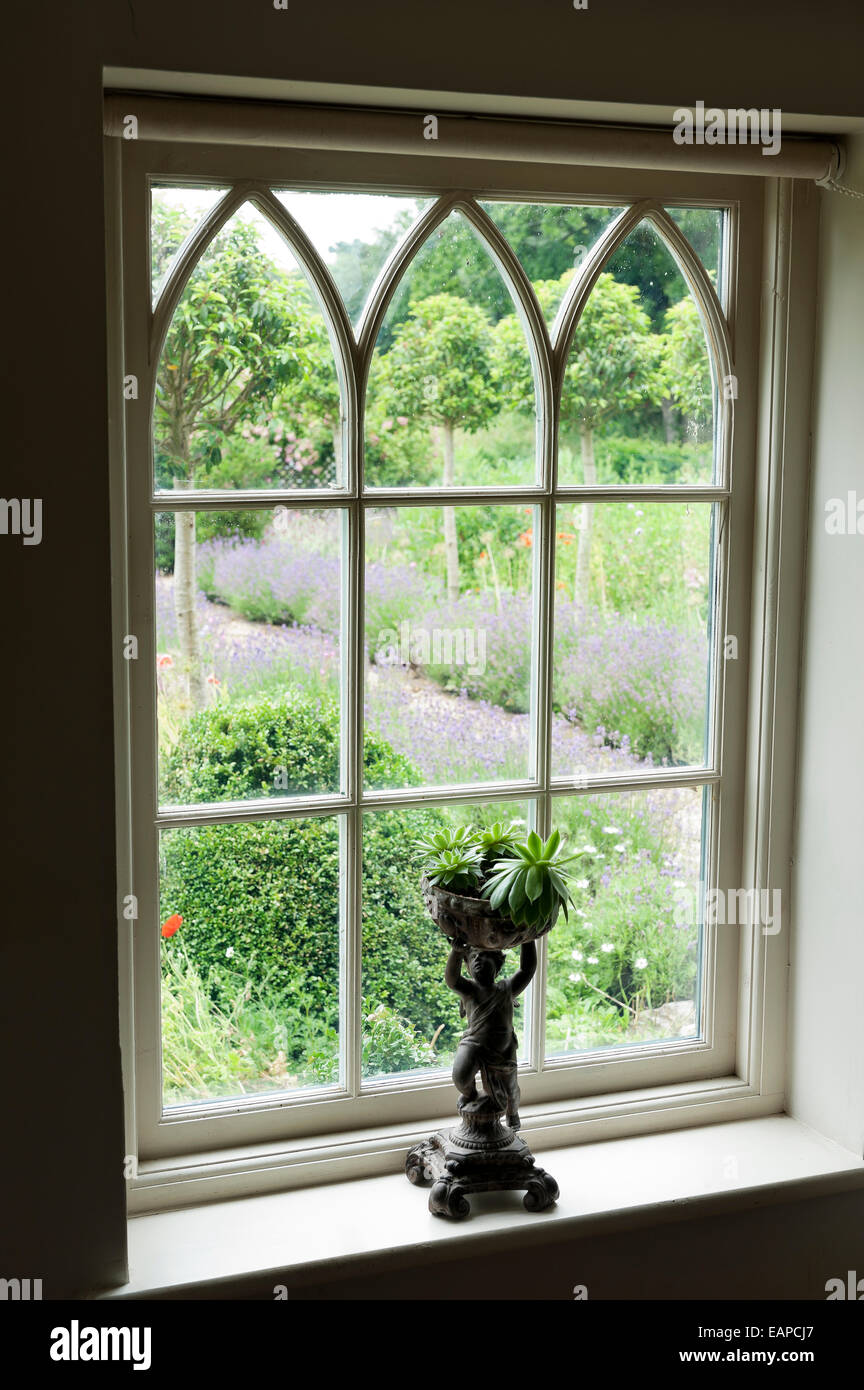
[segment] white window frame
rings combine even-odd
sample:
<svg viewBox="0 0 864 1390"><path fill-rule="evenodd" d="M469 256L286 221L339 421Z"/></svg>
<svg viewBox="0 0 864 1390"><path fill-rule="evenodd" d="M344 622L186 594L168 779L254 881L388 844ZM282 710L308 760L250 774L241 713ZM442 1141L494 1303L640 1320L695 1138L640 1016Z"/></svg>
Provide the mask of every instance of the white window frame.
<svg viewBox="0 0 864 1390"><path fill-rule="evenodd" d="M783 505L783 479L796 446L782 435L785 397L809 372L806 344L792 339L793 286L806 296L815 239L812 210L798 182L731 175L534 165L449 158L106 138L106 143L118 816L118 862L122 1029L132 1210L396 1168L409 1140L454 1110L450 1076L408 1077L361 1085L356 989L348 992L344 1025L350 1034L346 1083L311 1096L302 1092L162 1110L154 1059L159 1041L158 829L163 825L341 812L355 825L366 808L426 803L427 792L384 792L272 801L159 814L156 804L152 515L179 503L152 491L150 404L167 299L151 322L148 179L238 185L236 205L257 185L428 194L446 198L424 214L387 266L402 268L425 234L456 205L479 222L466 197L639 205L639 213L613 225L584 265L564 315L569 331L606 256L646 212L661 229L703 310L718 375L738 379L722 433L723 470L718 486L558 488L567 499L714 501L727 512L716 555L726 608L714 634L715 747L703 772L659 771L623 779L588 778L583 789L548 779L550 698L538 706L535 732L547 769L536 781L468 787L441 800L537 799L544 830L555 794L686 784L711 785L712 887L787 888L788 826L771 809L778 792L791 791L792 727L776 702L796 658L794 643L781 647L780 556L795 593L796 567L788 558L798 512ZM532 1142L550 1145L782 1110L786 935L705 925L703 1037L536 1062L544 1028L543 1007L533 1009L530 1064L520 1069L525 1133ZM346 486L334 494L230 494L231 507L336 504L352 519L346 590L355 616L362 557L361 377L389 298L380 284L356 345L337 296L329 302L356 423L345 439ZM532 488L375 491L368 503L529 502L541 507L543 541L535 564L547 567L546 600L553 594L550 510L556 493L554 403L547 398L542 434L542 480ZM661 208L677 205L727 208L722 306L686 241ZM525 274L490 222L482 233L516 286L537 354L549 361L548 335ZM342 866L349 917L342 984L359 979L359 861L350 853ZM350 775L363 766L357 708L362 702L362 641L357 640L345 742ZM328 297L328 273L278 201L262 193L259 203L285 229ZM551 627L542 612L536 678L541 690L551 654ZM179 506L226 506L225 494L185 493ZM724 632L739 637L738 662L720 660ZM125 401L121 381L130 372L139 378L138 400ZM138 661L122 659L123 637L138 637ZM122 915L129 892L139 900L137 921ZM544 997L545 953L540 950L536 998ZM207 220L206 233L214 234L224 203ZM175 271L172 306L184 287ZM807 457L792 461L802 477Z"/></svg>

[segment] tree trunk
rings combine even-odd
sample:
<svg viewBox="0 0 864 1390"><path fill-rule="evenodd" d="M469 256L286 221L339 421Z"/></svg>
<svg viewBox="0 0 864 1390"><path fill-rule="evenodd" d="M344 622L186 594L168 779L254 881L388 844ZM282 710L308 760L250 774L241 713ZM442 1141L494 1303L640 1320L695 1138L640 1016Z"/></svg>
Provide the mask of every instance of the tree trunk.
<svg viewBox="0 0 864 1390"><path fill-rule="evenodd" d="M194 511L175 511L175 542L173 596L177 622L182 674L186 677L189 700L194 711L206 705L206 690L202 674L196 606L197 593L196 570L196 516ZM192 480L174 477L174 489L183 490L192 487Z"/></svg>
<svg viewBox="0 0 864 1390"><path fill-rule="evenodd" d="M677 431L675 421L675 410L674 405L670 397L662 397L660 401L660 405L663 423L665 441L668 445L677 442Z"/></svg>
<svg viewBox="0 0 864 1390"><path fill-rule="evenodd" d="M446 567L448 600L454 603L458 600L460 593L460 573L455 508L444 506L443 511L443 525ZM454 432L451 422L444 422L441 426L441 434L443 458L443 487L452 487L454 482Z"/></svg>
<svg viewBox="0 0 864 1390"><path fill-rule="evenodd" d="M574 601L583 607L587 606L589 592L591 543L593 520L593 503L585 501L582 505L574 593ZM597 486L597 477L593 441L593 429L588 426L581 426L580 431L582 464L583 468L583 484L590 487Z"/></svg>

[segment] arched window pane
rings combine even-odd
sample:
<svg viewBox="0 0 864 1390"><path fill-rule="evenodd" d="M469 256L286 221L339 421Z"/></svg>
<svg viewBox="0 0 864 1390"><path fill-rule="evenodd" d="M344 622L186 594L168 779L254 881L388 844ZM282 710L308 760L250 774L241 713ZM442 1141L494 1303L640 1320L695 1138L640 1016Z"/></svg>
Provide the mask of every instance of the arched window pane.
<svg viewBox="0 0 864 1390"><path fill-rule="evenodd" d="M403 274L380 329L370 368L366 414L366 479L368 486L496 486L533 483L536 475L536 414L534 372L525 329L506 284L482 240L464 216L454 212L428 237Z"/></svg>
<svg viewBox="0 0 864 1390"><path fill-rule="evenodd" d="M227 222L202 255L185 286L166 335L157 374L154 416L154 471L157 491L194 487L219 490L338 486L342 477L342 399L327 325L306 277L279 231L256 209L247 203Z"/></svg>
<svg viewBox="0 0 864 1390"><path fill-rule="evenodd" d="M597 280L579 319L569 353L561 397L558 481L565 485L711 483L715 470L715 393L712 363L699 309L672 254L651 224L643 220L615 251Z"/></svg>

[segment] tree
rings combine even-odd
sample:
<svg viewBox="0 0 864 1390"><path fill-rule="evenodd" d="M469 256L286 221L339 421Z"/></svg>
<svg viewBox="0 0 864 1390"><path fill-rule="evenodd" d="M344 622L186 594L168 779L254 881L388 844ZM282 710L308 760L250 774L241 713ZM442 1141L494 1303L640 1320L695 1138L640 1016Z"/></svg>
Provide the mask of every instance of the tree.
<svg viewBox="0 0 864 1390"><path fill-rule="evenodd" d="M443 460L442 483L445 488L454 484L454 434L457 427L472 434L489 423L500 408L500 396L492 359L493 339L491 325L481 309L454 294L439 294L411 303L408 318L396 327L391 349L376 359L373 386L377 402L393 414L425 419L437 431ZM458 544L454 508L443 507L443 521L448 598L456 602L460 591Z"/></svg>
<svg viewBox="0 0 864 1390"><path fill-rule="evenodd" d="M676 407L687 419L687 433L694 439L700 439L711 420L713 395L709 355L704 331L698 308L692 297L681 300L666 312L666 330L661 339L662 355L660 370L662 382L666 393Z"/></svg>
<svg viewBox="0 0 864 1390"><path fill-rule="evenodd" d="M299 421L311 421L324 426L332 439L335 479L343 482L342 400L339 380L335 369L333 348L322 316L318 312L304 281L298 288L298 297L292 306L298 320L302 350L298 361L299 373L289 383L276 402L276 414L286 412Z"/></svg>
<svg viewBox="0 0 864 1390"><path fill-rule="evenodd" d="M594 433L598 425L619 412L658 398L660 387L656 370L658 337L650 332L650 320L639 304L638 288L617 282L609 272L599 276L579 320L565 372L561 398L561 428L579 429L584 484L589 487L598 484L594 450ZM514 314L498 324L495 331L498 370L514 408L525 410L528 397L524 353L517 350L524 337L518 320ZM583 604L587 601L593 516L593 504L583 503L574 589L574 600ZM573 271L555 281L546 281L534 286L542 309L560 301Z"/></svg>
<svg viewBox="0 0 864 1390"><path fill-rule="evenodd" d="M302 373L303 338L308 329L308 311L292 297L287 277L261 250L255 225L234 219L219 233L194 271L177 306L164 345L157 374L155 398L155 444L176 490L197 487L221 461L224 442L242 423L259 419L265 404ZM200 708L207 700L201 667L196 612L196 516L192 510L175 514L174 598L182 663L192 705ZM154 208L157 241L169 247L178 234L176 214L165 237L158 224L158 208Z"/></svg>

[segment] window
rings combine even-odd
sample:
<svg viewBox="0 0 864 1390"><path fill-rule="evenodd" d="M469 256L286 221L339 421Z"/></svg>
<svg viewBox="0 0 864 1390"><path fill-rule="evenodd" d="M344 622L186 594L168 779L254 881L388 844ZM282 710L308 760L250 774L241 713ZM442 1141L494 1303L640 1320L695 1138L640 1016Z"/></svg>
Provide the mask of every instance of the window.
<svg viewBox="0 0 864 1390"><path fill-rule="evenodd" d="M444 947L422 910L414 838L432 825L515 819L544 833L558 825L576 853L576 915L547 938L519 1026L523 1103L543 1108L617 1095L642 1109L725 1086L750 1094L736 1070L747 1030L738 1011L744 936L705 913L707 891L744 884L743 851L759 263L763 192L755 179L500 166L327 153L310 164L307 152L140 141L115 149L122 248L124 480L117 499L118 624L138 655L123 664L128 760L121 759L121 848L137 915L131 919L137 1149L142 1159L406 1124L452 1113L449 1063L459 1030L458 1007L443 984Z"/></svg>

